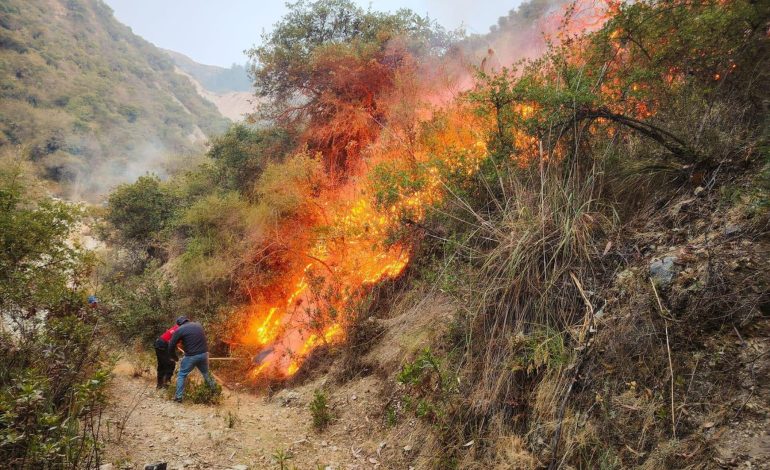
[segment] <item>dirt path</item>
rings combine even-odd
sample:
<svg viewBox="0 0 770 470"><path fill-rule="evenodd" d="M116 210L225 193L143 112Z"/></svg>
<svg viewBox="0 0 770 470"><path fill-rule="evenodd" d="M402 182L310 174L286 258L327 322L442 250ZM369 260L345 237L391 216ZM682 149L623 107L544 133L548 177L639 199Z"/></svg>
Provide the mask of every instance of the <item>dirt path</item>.
<svg viewBox="0 0 770 470"><path fill-rule="evenodd" d="M134 368L128 362L122 362L116 367L111 392L111 404L105 421L108 435L105 462L111 463L114 469L143 469L145 464L158 461L167 462L169 469L264 469L279 468L273 456L278 451L292 453L287 468L310 469L350 469L383 468L373 455L378 449L364 418L359 426L340 423L320 436L311 427L311 417L307 404L315 388L312 384L295 390L283 390L268 402L262 397L225 390L222 404L215 406L175 403L167 399L165 392L155 391L153 377L134 374ZM353 406L366 416L367 400L352 395Z"/></svg>

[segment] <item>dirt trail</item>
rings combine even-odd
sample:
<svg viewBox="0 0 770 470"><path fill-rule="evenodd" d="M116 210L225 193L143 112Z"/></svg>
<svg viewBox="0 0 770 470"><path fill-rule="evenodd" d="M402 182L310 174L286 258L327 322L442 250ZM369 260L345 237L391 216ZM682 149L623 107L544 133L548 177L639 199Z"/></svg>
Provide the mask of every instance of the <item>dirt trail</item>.
<svg viewBox="0 0 770 470"><path fill-rule="evenodd" d="M371 434L364 426L339 425L319 436L311 428L312 419L307 404L315 388L312 384L293 390L283 390L268 401L263 397L225 390L223 403L216 406L175 403L167 399L165 391L155 391L154 377L134 374L134 367L126 362L120 362L115 370L111 393L111 405L105 420L108 436L105 462L111 463L114 469L143 469L145 464L157 461L168 462L168 469L262 469L279 468L272 456L280 449L294 455L287 465L301 469L350 469L383 468L364 448L372 449ZM366 399L353 404L367 408ZM121 423L125 423L121 436Z"/></svg>

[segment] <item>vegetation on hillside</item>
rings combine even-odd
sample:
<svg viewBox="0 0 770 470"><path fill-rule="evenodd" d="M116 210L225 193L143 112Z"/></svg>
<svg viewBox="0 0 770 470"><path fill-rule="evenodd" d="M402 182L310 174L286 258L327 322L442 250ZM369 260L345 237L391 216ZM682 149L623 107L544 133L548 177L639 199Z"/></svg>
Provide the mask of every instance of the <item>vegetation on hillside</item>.
<svg viewBox="0 0 770 470"><path fill-rule="evenodd" d="M95 258L72 240L83 214L82 208L45 197L36 185L30 168L4 157L0 162L0 357L3 365L0 376L0 458L9 468L92 468L99 465L101 411L106 402L105 392L110 366L100 345L104 325L99 325L99 312L86 304L88 280L95 263Z"/></svg>
<svg viewBox="0 0 770 470"><path fill-rule="evenodd" d="M420 453L399 453L405 464L426 468L699 468L716 458L716 435L705 430L738 422L755 389L741 405L723 397L746 397L743 381L757 381L744 367L763 358L741 345L768 315L770 277L765 261L770 223L770 164L767 110L770 9L765 3L747 1L608 2L600 9L566 8L558 17L540 58L518 62L519 54L465 70L456 35L407 10L384 14L362 9L347 0L291 3L289 14L252 51L255 82L273 124L259 129L240 123L214 139L203 163L165 181L149 175L117 188L109 197L100 232L113 248L101 271L105 308L121 340L147 344L180 312L206 323L215 350L247 359L228 372L259 386L265 381L298 382L311 375L313 364L336 359L345 370L335 376L340 382L371 372L361 358L381 336L375 318L397 305L386 281L395 277L407 300L428 290L450 299L456 311L444 337L394 370L380 370L390 395L382 419L391 427L419 428ZM7 252L27 256L5 260L2 311L19 314L25 328L45 308L44 325L24 346L47 351L37 335L59 330L58 320L80 315L77 329L97 328L82 305L81 286L90 261L69 240L78 212L70 206L23 193L13 176L3 183L11 216L1 220ZM309 405L317 427L336 426L326 394L333 394L330 382ZM2 383L8 404L17 399L22 371L32 369L45 387L54 371L20 363L17 375ZM553 6L537 0L506 17L513 25ZM42 388L46 412L65 418L56 394ZM96 359L66 377L72 385L96 373ZM8 454L38 458L44 436ZM89 438L86 413L68 432ZM85 339L65 344L97 354Z"/></svg>
<svg viewBox="0 0 770 470"><path fill-rule="evenodd" d="M166 54L132 33L130 29L115 20L109 7L100 0L40 0L26 1L10 0L0 5L0 96L3 104L0 110L0 151L10 152L20 148L24 157L29 159L43 178L56 183L55 189L62 195L93 199L119 182L131 180L151 169L161 173L170 155L188 155L201 152L206 138L224 131L228 123L212 105L198 95L189 80L175 73L173 62Z"/></svg>

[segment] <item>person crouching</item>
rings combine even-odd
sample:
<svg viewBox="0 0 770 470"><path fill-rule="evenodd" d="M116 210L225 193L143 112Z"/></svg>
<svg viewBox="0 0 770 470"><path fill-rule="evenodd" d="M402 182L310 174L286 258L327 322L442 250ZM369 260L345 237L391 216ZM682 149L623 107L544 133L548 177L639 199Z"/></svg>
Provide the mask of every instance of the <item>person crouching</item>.
<svg viewBox="0 0 770 470"><path fill-rule="evenodd" d="M203 376L206 383L212 390L216 390L216 383L209 373L209 357L206 337L202 327L199 323L189 321L188 317L182 316L177 319L179 327L173 334L169 342L168 354L170 359L174 361L178 360L176 353L176 345L181 341L183 350L185 354L180 363L180 369L177 378L176 391L174 401L181 403L184 391L185 379L194 368L198 368Z"/></svg>
<svg viewBox="0 0 770 470"><path fill-rule="evenodd" d="M172 378L175 368L175 363L169 356L168 349L170 341L175 331L179 328L180 324L175 324L158 337L154 344L157 360L157 389L163 389Z"/></svg>

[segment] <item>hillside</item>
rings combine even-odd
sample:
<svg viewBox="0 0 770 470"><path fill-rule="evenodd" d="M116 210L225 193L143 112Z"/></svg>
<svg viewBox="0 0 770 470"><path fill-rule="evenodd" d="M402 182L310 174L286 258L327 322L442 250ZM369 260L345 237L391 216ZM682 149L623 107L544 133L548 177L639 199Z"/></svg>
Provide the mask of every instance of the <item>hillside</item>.
<svg viewBox="0 0 770 470"><path fill-rule="evenodd" d="M265 125L236 124L212 139L206 153L165 180L148 174L114 189L96 211L54 199L30 182L33 163L0 157L0 349L0 460L15 468L129 469L161 461L170 469L409 469L422 470L770 468L770 107L770 3L745 0L603 2L532 0L503 18L488 36L465 37L409 10L379 12L347 0L297 1L249 53ZM73 242L86 220L105 247L97 253ZM173 365L176 346L186 355Z"/></svg>
<svg viewBox="0 0 770 470"><path fill-rule="evenodd" d="M189 78L199 95L215 105L220 114L233 121L241 121L246 116L255 112L255 95L252 90L252 85L245 67L240 65L234 64L228 69L216 66L206 65L198 63L183 54L169 50L164 50L174 61L178 73Z"/></svg>
<svg viewBox="0 0 770 470"><path fill-rule="evenodd" d="M119 182L130 181L148 171L164 173L164 162L169 155L184 155L201 152L208 137L223 131L228 124L213 105L200 97L188 79L175 72L173 62L165 53L131 32L129 28L115 20L111 9L100 0L8 0L0 5L0 151L15 152L17 148L34 163L43 177L54 183L55 192L69 197L94 199Z"/></svg>
<svg viewBox="0 0 770 470"><path fill-rule="evenodd" d="M196 80L206 89L215 93L240 92L250 92L252 88L252 83L249 78L247 69L244 65L234 64L229 68L203 64L197 62L181 53L167 49L163 49L172 59L177 66Z"/></svg>

